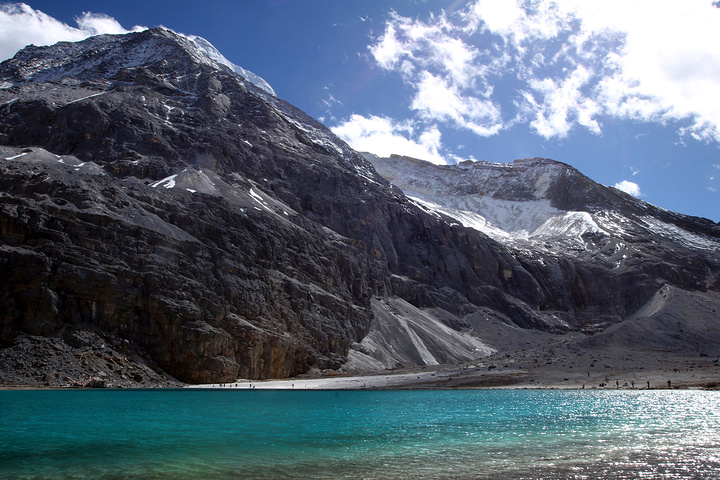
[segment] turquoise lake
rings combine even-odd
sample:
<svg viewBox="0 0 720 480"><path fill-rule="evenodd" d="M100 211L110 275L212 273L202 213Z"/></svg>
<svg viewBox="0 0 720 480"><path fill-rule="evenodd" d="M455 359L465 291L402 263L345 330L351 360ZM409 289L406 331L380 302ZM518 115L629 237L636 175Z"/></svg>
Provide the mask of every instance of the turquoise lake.
<svg viewBox="0 0 720 480"><path fill-rule="evenodd" d="M0 478L45 479L469 479L720 478L720 393L700 391L584 391L532 390L329 391L187 390L0 390Z"/></svg>

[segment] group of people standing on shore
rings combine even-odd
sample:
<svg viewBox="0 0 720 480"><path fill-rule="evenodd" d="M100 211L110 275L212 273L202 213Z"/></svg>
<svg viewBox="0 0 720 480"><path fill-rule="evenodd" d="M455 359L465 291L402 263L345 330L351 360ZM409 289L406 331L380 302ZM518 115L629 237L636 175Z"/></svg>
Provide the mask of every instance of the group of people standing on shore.
<svg viewBox="0 0 720 480"><path fill-rule="evenodd" d="M635 388L635 381L631 380L630 385L626 382L622 385L623 389L629 387L633 389ZM604 387L608 386L607 382L609 382L609 379L606 375L605 379L605 383L600 383L599 386ZM671 380L667 380L667 387L668 389L672 388L672 384ZM616 380L616 389L620 389L621 387L619 380ZM651 385L649 380L647 380L647 389L651 389Z"/></svg>

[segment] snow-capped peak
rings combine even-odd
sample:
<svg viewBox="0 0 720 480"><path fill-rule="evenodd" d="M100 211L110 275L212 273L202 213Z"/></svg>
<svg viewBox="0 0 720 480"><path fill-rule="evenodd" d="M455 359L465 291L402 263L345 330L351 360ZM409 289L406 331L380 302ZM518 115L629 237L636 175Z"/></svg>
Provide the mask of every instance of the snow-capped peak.
<svg viewBox="0 0 720 480"><path fill-rule="evenodd" d="M209 59L218 64L223 65L241 76L250 82L274 96L277 96L269 83L259 76L231 62L219 52L220 51L208 41L202 37L191 35L182 35L186 38L191 41L193 45L204 53Z"/></svg>
<svg viewBox="0 0 720 480"><path fill-rule="evenodd" d="M0 73L4 77L1 83L6 88L18 83L35 82L58 82L70 79L81 80L94 75L97 67L101 66L106 77L110 78L124 68L133 67L145 67L154 63L163 63L177 52L180 46L195 62L219 69L231 71L274 97L275 93L271 86L259 76L229 61L209 42L201 37L184 35L160 26L160 28L118 35L99 35L75 42L60 42L54 45L42 47L29 46L22 50L12 59L2 64L7 66ZM143 41L134 41L143 37Z"/></svg>
<svg viewBox="0 0 720 480"><path fill-rule="evenodd" d="M589 215L585 216L556 208L547 196L549 190L555 181L563 175L567 168L564 164L541 159L518 160L510 164L479 162L472 164L465 163L457 166L438 166L406 157L395 156L390 159L372 159L377 171L391 181L409 196L427 208L455 218L461 224L481 231L492 237L502 241L546 237L551 234L576 238L588 231L599 230Z"/></svg>

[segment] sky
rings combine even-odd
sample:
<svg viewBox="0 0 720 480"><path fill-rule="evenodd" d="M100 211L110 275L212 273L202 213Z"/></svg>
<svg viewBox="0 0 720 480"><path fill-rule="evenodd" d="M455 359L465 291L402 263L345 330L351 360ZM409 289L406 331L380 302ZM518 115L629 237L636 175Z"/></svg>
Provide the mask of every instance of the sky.
<svg viewBox="0 0 720 480"><path fill-rule="evenodd" d="M505 163L520 158L545 157L567 163L601 184L612 186L663 208L720 222L720 1L706 0L439 0L360 0L136 1L36 0L24 4L0 2L0 61L9 58L26 44L46 45L62 40L75 41L97 33L118 33L159 26L207 39L229 60L266 79L278 95L318 119L356 149L387 157L394 152L438 163L478 160Z"/></svg>

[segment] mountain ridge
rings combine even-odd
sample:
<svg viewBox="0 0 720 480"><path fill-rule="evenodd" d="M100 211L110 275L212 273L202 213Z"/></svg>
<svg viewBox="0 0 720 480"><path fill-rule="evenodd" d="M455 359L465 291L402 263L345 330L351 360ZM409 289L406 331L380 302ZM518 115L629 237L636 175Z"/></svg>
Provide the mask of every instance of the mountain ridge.
<svg viewBox="0 0 720 480"><path fill-rule="evenodd" d="M421 200L437 200L443 197L480 197L509 202L513 201L528 202L542 200L550 200L549 207L555 210L546 212L549 217L564 212L582 211L590 214L609 210L624 211L626 215L651 215L660 219L700 229L713 238L720 238L720 225L708 219L686 215L662 209L617 189L597 184L568 164L545 158L519 159L507 164L483 162L463 162L457 165L437 166L432 163L395 154L385 159L369 154L364 154L385 177L391 180L412 197ZM486 211L490 216L494 212Z"/></svg>
<svg viewBox="0 0 720 480"><path fill-rule="evenodd" d="M503 350L511 336L535 338L537 332L588 335L603 331L636 313L666 284L692 292L719 291L720 262L713 255L691 245L676 249L661 218L629 227L615 222L630 233L584 231L578 243L557 242L545 247L554 234L548 226L545 242L512 241L464 225L449 213L412 199L380 175L372 164L318 122L224 64L196 59L190 39L159 28L128 35L96 37L74 44L27 48L0 65L0 272L6 280L0 292L0 380L59 385L102 373L111 385L133 386L169 382L168 375L187 383L230 382L238 378L277 378L322 371L407 368L468 362ZM503 184L495 178L497 200L518 202L529 195L568 208L580 205L583 196L605 189L583 178L556 185L536 170L532 182ZM611 201L624 205L628 197L612 192ZM517 163L531 172L532 160ZM33 357L33 348L49 354ZM71 53L61 64L53 60ZM67 373L49 376L49 369ZM440 341L448 333L454 341Z"/></svg>

